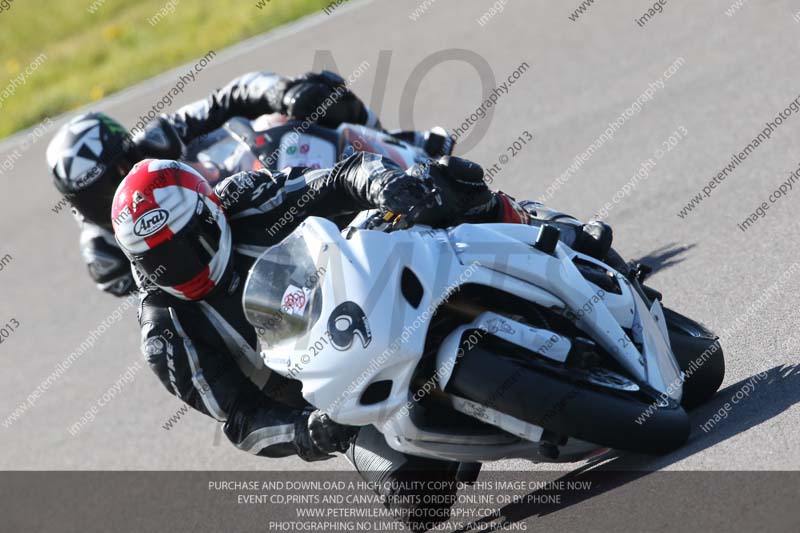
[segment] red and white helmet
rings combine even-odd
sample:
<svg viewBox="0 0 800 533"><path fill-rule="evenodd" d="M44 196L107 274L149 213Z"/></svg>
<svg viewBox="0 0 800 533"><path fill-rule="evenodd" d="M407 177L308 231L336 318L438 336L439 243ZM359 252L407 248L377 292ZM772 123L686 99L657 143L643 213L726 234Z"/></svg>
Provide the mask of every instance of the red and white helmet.
<svg viewBox="0 0 800 533"><path fill-rule="evenodd" d="M206 180L191 167L176 161L147 159L137 164L119 185L114 197L111 216L116 239L123 251L134 264L151 282L172 295L187 300L199 300L214 289L225 273L231 254L231 231L219 200Z"/></svg>

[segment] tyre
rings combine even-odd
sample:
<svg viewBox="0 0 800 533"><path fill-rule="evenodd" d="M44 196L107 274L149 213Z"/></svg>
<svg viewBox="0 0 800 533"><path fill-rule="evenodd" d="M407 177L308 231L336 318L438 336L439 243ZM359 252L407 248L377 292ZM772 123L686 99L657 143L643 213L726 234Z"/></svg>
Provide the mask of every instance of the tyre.
<svg viewBox="0 0 800 533"><path fill-rule="evenodd" d="M541 362L506 357L485 346L477 345L459 360L445 388L445 392L467 399L519 419L542 427L560 436L570 436L606 447L643 453L666 453L683 445L688 438L690 430L688 416L682 407L676 404L655 409L651 400L639 392L610 388L571 378L571 371Z"/></svg>
<svg viewBox="0 0 800 533"><path fill-rule="evenodd" d="M687 375L683 385L682 406L688 410L698 407L711 399L719 388L724 378L725 367L723 351L716 335L700 324L668 308L663 308L672 349L681 370Z"/></svg>

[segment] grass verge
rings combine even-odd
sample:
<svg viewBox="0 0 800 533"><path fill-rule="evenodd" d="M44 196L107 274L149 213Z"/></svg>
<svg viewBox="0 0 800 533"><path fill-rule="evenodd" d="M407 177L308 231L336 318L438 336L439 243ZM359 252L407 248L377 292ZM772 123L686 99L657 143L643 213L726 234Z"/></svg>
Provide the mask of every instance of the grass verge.
<svg viewBox="0 0 800 533"><path fill-rule="evenodd" d="M200 57L210 50L216 51L248 37L261 33L323 8L330 0L140 0L59 0L0 0L0 138L50 117L99 99L176 66Z"/></svg>

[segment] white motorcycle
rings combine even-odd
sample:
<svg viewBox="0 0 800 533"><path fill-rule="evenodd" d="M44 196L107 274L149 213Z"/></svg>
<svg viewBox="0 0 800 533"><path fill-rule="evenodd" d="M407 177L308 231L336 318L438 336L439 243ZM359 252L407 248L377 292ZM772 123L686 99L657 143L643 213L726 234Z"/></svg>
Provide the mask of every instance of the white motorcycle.
<svg viewBox="0 0 800 533"><path fill-rule="evenodd" d="M725 366L716 336L695 322L662 307L658 293L641 285L638 273L622 273L563 244L554 225L464 224L443 231L419 225L400 231L370 229L376 218L365 215L343 232L328 220L310 217L282 242L266 251L251 268L243 299L246 316L259 332L264 363L272 370L302 383L302 397L341 424L377 427L392 448L409 454L470 464L515 457L548 462L581 461L611 448L661 454L681 446L690 435L686 409L709 399L720 385Z"/></svg>

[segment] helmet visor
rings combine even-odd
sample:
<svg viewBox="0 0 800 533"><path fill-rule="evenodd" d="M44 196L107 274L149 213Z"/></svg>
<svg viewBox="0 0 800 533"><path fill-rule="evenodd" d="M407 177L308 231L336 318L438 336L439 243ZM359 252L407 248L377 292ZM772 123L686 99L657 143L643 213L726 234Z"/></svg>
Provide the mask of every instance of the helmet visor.
<svg viewBox="0 0 800 533"><path fill-rule="evenodd" d="M168 240L143 253L130 253L129 256L136 266L150 278L150 282L160 286L172 287L184 284L194 279L209 267L215 255L218 251L222 234L222 230L215 217L223 214L216 215L211 211L202 198L198 198L195 214L186 226L180 230Z"/></svg>

